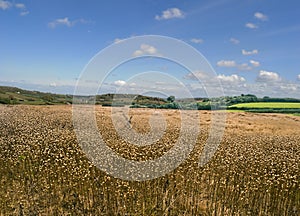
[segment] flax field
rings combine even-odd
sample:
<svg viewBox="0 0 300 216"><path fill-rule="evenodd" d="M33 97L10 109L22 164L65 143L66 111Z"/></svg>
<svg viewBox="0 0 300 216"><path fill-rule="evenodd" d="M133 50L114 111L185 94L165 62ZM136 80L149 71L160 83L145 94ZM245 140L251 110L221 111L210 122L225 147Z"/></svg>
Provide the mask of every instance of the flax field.
<svg viewBox="0 0 300 216"><path fill-rule="evenodd" d="M281 114L266 114L237 112L227 113L226 128L220 145L215 155L205 166L199 168L198 161L208 136L211 123L211 111L199 111L200 117L199 124L200 130L195 147L187 159L173 171L162 177L146 181L126 181L110 176L93 165L88 159L78 144L72 121L72 105L38 106L16 105L0 105L0 215L172 215L270 215L295 216L300 215L300 117ZM127 144L118 136L111 119L111 108L98 106L96 110L97 125L108 146L121 156L131 160L149 160L161 156L173 146L180 133L179 110L159 110L166 120L167 129L162 139L153 145L139 147ZM147 132L150 127L148 121L153 109L130 109L132 128L141 133Z"/></svg>

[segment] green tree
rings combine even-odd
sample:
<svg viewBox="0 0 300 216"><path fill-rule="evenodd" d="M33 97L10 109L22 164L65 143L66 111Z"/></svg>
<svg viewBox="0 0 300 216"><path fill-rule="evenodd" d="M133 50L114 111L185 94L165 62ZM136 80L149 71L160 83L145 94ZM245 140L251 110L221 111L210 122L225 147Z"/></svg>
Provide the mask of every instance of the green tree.
<svg viewBox="0 0 300 216"><path fill-rule="evenodd" d="M168 102L173 103L175 100L175 96L169 96L167 99Z"/></svg>

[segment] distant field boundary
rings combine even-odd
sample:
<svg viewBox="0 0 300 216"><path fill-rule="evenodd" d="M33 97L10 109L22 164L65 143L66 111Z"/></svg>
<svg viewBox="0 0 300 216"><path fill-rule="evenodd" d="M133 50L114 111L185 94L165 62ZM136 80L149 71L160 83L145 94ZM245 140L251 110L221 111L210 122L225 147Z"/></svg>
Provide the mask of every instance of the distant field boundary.
<svg viewBox="0 0 300 216"><path fill-rule="evenodd" d="M240 110L249 112L264 113L284 113L289 114L300 113L300 103L296 103L288 102L290 103L280 102L257 102L255 103L243 103L237 104L230 106L227 107L228 110Z"/></svg>

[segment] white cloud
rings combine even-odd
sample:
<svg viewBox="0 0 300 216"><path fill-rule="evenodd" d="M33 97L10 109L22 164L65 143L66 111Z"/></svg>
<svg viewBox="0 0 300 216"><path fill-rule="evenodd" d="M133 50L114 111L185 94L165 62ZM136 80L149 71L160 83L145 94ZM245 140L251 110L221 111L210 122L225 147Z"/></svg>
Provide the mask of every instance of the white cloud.
<svg viewBox="0 0 300 216"><path fill-rule="evenodd" d="M259 67L260 66L260 62L252 60L250 60L250 63L255 67Z"/></svg>
<svg viewBox="0 0 300 216"><path fill-rule="evenodd" d="M70 22L68 17L63 18L57 19L56 20L49 23L48 25L50 28L54 28L59 25L64 25L69 27L72 26L72 23Z"/></svg>
<svg viewBox="0 0 300 216"><path fill-rule="evenodd" d="M71 27L77 24L78 23L87 24L85 23L89 23L91 22L84 19L79 19L71 21L68 17L64 17L66 18L60 18L53 21L47 24L51 28L55 28L59 25L63 25L66 26Z"/></svg>
<svg viewBox="0 0 300 216"><path fill-rule="evenodd" d="M264 14L260 12L256 12L254 15L255 18L261 20L261 21L265 21L268 20L268 17Z"/></svg>
<svg viewBox="0 0 300 216"><path fill-rule="evenodd" d="M114 40L115 45L116 44L117 44L123 41L123 39L117 38Z"/></svg>
<svg viewBox="0 0 300 216"><path fill-rule="evenodd" d="M24 11L20 12L21 17L22 16L25 16L29 14L29 11Z"/></svg>
<svg viewBox="0 0 300 216"><path fill-rule="evenodd" d="M235 74L228 76L227 76L223 74L219 75L216 77L223 83L239 84L246 82L246 79L243 77L239 76Z"/></svg>
<svg viewBox="0 0 300 216"><path fill-rule="evenodd" d="M267 71L263 70L261 70L258 75L256 80L259 82L276 82L281 81L281 78L278 73L274 72Z"/></svg>
<svg viewBox="0 0 300 216"><path fill-rule="evenodd" d="M300 74L298 74L297 78L300 82Z"/></svg>
<svg viewBox="0 0 300 216"><path fill-rule="evenodd" d="M222 67L236 67L237 66L235 61L229 60L222 60L217 62L217 66Z"/></svg>
<svg viewBox="0 0 300 216"><path fill-rule="evenodd" d="M261 66L260 65L260 63L258 61L250 60L251 65L250 65L247 63L238 64L233 60L222 60L217 62L217 66L222 67L237 68L239 70L243 71L247 70L251 70L253 69L252 66L255 67Z"/></svg>
<svg viewBox="0 0 300 216"><path fill-rule="evenodd" d="M192 38L190 41L197 44L201 44L205 41L203 39L197 38Z"/></svg>
<svg viewBox="0 0 300 216"><path fill-rule="evenodd" d="M15 7L21 9L26 9L26 6L22 3L17 3L16 2Z"/></svg>
<svg viewBox="0 0 300 216"><path fill-rule="evenodd" d="M52 87L57 87L57 85L54 81L53 83L50 83L49 86Z"/></svg>
<svg viewBox="0 0 300 216"><path fill-rule="evenodd" d="M238 69L243 71L248 70L252 70L252 67L247 64L248 63L244 63L237 66Z"/></svg>
<svg viewBox="0 0 300 216"><path fill-rule="evenodd" d="M163 11L161 15L156 15L155 18L157 20L164 20L176 18L184 18L184 14L180 9L176 8L170 8L168 9L164 11Z"/></svg>
<svg viewBox="0 0 300 216"><path fill-rule="evenodd" d="M243 55L251 55L258 54L258 50L256 49L255 49L251 51L247 51L243 49L242 52Z"/></svg>
<svg viewBox="0 0 300 216"><path fill-rule="evenodd" d="M21 16L25 16L25 15L29 14L29 11L26 10L26 8L25 4L21 3L11 3L10 1L0 0L0 9L4 10L9 9L9 8L14 7L21 10L20 14Z"/></svg>
<svg viewBox="0 0 300 216"><path fill-rule="evenodd" d="M0 9L5 10L10 8L11 6L12 8L12 3L8 1L2 0L0 0Z"/></svg>
<svg viewBox="0 0 300 216"><path fill-rule="evenodd" d="M252 23L246 23L245 25L247 28L254 29L258 28L258 26Z"/></svg>
<svg viewBox="0 0 300 216"><path fill-rule="evenodd" d="M208 74L207 72L199 71L194 71L193 73L191 72L185 75L184 78L185 79L192 80L196 80L209 81L209 80L211 81L214 76L215 79L215 75L213 74Z"/></svg>
<svg viewBox="0 0 300 216"><path fill-rule="evenodd" d="M239 44L240 42L238 39L234 38L230 38L230 42L234 44Z"/></svg>
<svg viewBox="0 0 300 216"><path fill-rule="evenodd" d="M126 81L120 80L116 80L118 81L114 81L113 84L117 86L125 86L126 85Z"/></svg>
<svg viewBox="0 0 300 216"><path fill-rule="evenodd" d="M284 92L289 93L292 91L296 92L298 88L298 86L294 84L284 84L279 86L280 90Z"/></svg>
<svg viewBox="0 0 300 216"><path fill-rule="evenodd" d="M135 56L148 55L159 55L159 54L156 48L153 46L146 44L142 44L140 47L140 49L135 51L133 54L133 56L137 57Z"/></svg>

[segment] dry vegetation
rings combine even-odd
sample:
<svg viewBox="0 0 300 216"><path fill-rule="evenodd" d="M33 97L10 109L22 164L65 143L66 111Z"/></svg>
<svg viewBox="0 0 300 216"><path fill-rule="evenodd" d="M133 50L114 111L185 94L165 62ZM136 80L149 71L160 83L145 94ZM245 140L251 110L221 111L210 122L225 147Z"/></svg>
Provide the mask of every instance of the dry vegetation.
<svg viewBox="0 0 300 216"><path fill-rule="evenodd" d="M221 145L213 159L204 167L198 168L198 160L207 136L210 123L210 112L201 111L201 130L195 147L189 159L172 172L163 177L143 182L124 181L110 176L99 170L90 163L78 145L72 124L71 106L0 106L0 215L300 215L300 209L300 117L274 114L228 113L226 130ZM160 156L171 148L179 133L180 119L176 110L159 110L166 118L167 130L162 140L151 146L138 147L122 141L114 129L110 116L110 108L98 107L97 112L98 127L111 148L124 157L136 160L146 160ZM148 132L149 124L145 123L153 110L145 109L131 109L132 127L140 132Z"/></svg>

